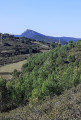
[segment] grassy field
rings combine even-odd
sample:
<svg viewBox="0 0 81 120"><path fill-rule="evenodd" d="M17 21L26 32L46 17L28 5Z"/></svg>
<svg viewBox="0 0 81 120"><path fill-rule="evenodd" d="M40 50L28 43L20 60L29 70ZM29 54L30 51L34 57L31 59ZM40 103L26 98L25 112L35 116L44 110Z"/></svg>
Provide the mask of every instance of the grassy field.
<svg viewBox="0 0 81 120"><path fill-rule="evenodd" d="M6 79L11 79L12 77L11 73L15 70L13 69L18 69L16 70L21 71L21 68L23 64L27 62L27 60L23 60L25 61L22 61L15 63L10 64L0 67L0 76L1 76ZM8 73L10 74L5 74Z"/></svg>

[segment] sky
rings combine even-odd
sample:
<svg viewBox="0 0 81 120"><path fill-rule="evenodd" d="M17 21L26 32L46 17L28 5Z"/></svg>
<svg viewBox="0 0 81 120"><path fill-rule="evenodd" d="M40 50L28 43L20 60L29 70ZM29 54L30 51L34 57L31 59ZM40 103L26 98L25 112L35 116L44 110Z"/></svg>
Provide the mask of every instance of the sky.
<svg viewBox="0 0 81 120"><path fill-rule="evenodd" d="M81 38L81 0L0 0L0 32L2 33L19 34L23 33L26 29L30 29L46 35L57 37L67 36L68 37L76 37Z"/></svg>

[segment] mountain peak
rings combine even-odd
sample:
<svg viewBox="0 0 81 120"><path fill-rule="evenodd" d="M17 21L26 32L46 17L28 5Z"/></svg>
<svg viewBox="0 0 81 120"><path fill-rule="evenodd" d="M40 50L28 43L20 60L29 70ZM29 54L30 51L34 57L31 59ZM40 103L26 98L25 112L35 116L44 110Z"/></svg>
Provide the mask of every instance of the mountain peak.
<svg viewBox="0 0 81 120"><path fill-rule="evenodd" d="M60 44L64 44L63 45L68 43L68 41L73 41L73 42L78 40L78 38L68 37L57 37L47 36L37 32L33 30L27 29L18 37L24 37L36 40L37 41L44 41L50 43L51 42L55 42L59 43L59 38L60 40Z"/></svg>
<svg viewBox="0 0 81 120"><path fill-rule="evenodd" d="M24 31L21 35L22 38L23 36L29 38L33 39L33 37L40 34L41 33L38 33L32 30L28 29L25 30L27 31Z"/></svg>
<svg viewBox="0 0 81 120"><path fill-rule="evenodd" d="M35 31L30 29L26 29L25 32L35 32Z"/></svg>

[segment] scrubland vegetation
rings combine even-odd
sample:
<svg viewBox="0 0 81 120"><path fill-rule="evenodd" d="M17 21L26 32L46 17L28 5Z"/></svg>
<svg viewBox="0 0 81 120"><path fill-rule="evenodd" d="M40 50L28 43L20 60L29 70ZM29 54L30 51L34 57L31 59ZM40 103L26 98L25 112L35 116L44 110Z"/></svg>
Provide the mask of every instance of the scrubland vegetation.
<svg viewBox="0 0 81 120"><path fill-rule="evenodd" d="M0 66L4 66L3 65L12 63L21 61L26 59L30 53L31 54L40 53L42 49L43 50L49 50L50 48L49 49L49 44L48 44L44 42L43 43L41 42L36 42L36 40L31 39L23 37L19 38L20 37L14 37L13 35L7 34L2 34L2 44L0 44Z"/></svg>
<svg viewBox="0 0 81 120"><path fill-rule="evenodd" d="M34 104L28 104L27 106L21 107L18 108L9 112L3 113L0 114L0 120L81 120L81 84L76 87L77 88L73 87L72 89L68 90L67 90L62 94L58 96L56 95L51 99L52 98L48 97L42 102L42 104L39 102L36 101L36 99Z"/></svg>
<svg viewBox="0 0 81 120"><path fill-rule="evenodd" d="M81 101L80 96L81 98L80 90L81 92L81 85L77 85L81 83L81 42L80 40L75 43L71 41L69 41L67 45L57 47L47 52L39 54L33 55L27 59L27 63L25 63L22 67L22 72L19 72L16 70L13 71L13 77L12 79L7 81L0 78L0 109L1 113L0 115L1 119L6 120L20 120L18 119L28 120L75 120L73 119L80 120L81 118L81 112L80 107ZM10 111L10 110L14 110L9 113L6 113Z"/></svg>

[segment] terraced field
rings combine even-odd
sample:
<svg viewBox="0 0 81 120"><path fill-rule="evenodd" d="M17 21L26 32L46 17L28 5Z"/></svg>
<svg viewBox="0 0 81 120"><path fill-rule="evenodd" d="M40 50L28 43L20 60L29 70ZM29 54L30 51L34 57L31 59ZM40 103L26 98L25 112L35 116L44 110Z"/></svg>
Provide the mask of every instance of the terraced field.
<svg viewBox="0 0 81 120"><path fill-rule="evenodd" d="M0 67L0 76L1 76L6 79L7 79L7 80L12 78L12 71L13 73L14 69L18 69L16 70L21 71L21 68L23 64L27 62L27 60L25 60L15 63L10 64Z"/></svg>

